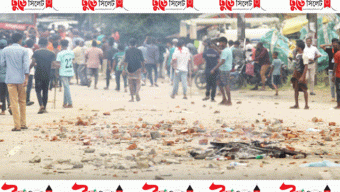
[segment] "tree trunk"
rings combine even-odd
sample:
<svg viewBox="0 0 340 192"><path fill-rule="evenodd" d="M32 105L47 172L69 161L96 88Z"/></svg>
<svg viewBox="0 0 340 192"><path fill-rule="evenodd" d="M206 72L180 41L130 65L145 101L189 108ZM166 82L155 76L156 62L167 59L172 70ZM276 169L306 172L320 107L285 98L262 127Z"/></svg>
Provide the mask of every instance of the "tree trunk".
<svg viewBox="0 0 340 192"><path fill-rule="evenodd" d="M237 15L237 26L238 28L237 33L237 37L239 41L243 41L245 38L245 14L241 13L240 13L238 14Z"/></svg>

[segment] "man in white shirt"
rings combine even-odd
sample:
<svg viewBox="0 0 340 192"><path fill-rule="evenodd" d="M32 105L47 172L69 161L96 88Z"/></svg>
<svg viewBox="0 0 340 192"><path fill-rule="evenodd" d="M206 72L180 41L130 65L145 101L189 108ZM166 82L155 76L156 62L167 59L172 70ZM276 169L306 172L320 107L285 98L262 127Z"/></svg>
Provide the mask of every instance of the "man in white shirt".
<svg viewBox="0 0 340 192"><path fill-rule="evenodd" d="M188 72L191 73L192 67L192 59L190 51L187 47L184 47L184 41L180 40L177 45L177 47L174 52L172 58L172 63L171 63L174 70L174 81L173 90L171 96L171 98L175 98L175 94L177 93L179 85L179 81L181 80L183 89L183 95L184 95L183 99L187 99L187 80Z"/></svg>
<svg viewBox="0 0 340 192"><path fill-rule="evenodd" d="M26 105L29 106L33 105L35 103L31 101L30 100L30 95L33 83L34 74L35 72L35 68L31 68L30 71L28 82L26 93ZM32 62L33 51L33 47L35 42L31 39L30 39L26 41L26 44L28 52L29 60L29 64L33 63Z"/></svg>
<svg viewBox="0 0 340 192"><path fill-rule="evenodd" d="M310 37L309 36L306 40L306 45L307 45L304 50L304 56L305 54L307 58L308 56L309 61L307 74L307 78L310 84L310 95L315 95L314 91L315 77L316 70L317 64L316 66L317 60L320 56L321 58L321 54L320 52L316 47L312 45L312 38Z"/></svg>

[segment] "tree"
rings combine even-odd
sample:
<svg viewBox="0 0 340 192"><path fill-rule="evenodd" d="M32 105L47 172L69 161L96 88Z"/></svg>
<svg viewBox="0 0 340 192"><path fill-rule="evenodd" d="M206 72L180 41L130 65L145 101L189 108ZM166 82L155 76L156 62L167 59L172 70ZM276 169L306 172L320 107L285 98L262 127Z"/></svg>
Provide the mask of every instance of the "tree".
<svg viewBox="0 0 340 192"><path fill-rule="evenodd" d="M101 19L106 25L104 33L108 35L111 34L112 30L118 31L120 34L121 42L126 43L131 38L136 38L140 42L144 41L146 36L152 36L158 38L165 38L165 37L179 32L180 21L189 19L194 18L198 16L198 14L113 14L111 15L106 15Z"/></svg>

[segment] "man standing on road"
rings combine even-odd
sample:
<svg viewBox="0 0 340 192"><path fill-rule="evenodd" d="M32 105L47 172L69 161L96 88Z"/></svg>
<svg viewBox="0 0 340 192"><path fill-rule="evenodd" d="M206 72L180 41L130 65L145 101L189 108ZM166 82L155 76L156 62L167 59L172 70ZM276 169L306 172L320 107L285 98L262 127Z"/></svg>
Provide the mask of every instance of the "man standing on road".
<svg viewBox="0 0 340 192"><path fill-rule="evenodd" d="M68 46L68 42L67 40L63 40L62 42L61 40L62 51L58 53L56 61L57 61L60 66L59 73L61 81L64 87L64 96L63 107L66 108L73 108L72 100L71 95L69 81L70 83L70 80L74 75L73 60L75 56L73 51L67 50Z"/></svg>
<svg viewBox="0 0 340 192"><path fill-rule="evenodd" d="M23 36L19 33L14 33L12 36L12 45L3 49L1 56L0 67L6 67L6 79L5 81L7 85L10 99L12 114L13 112L14 128L12 131L21 131L21 129L27 129L26 120L26 87L28 82L29 72L29 57L27 49L21 46ZM20 113L19 114L18 104L20 109Z"/></svg>
<svg viewBox="0 0 340 192"><path fill-rule="evenodd" d="M270 60L268 50L264 47L262 42L260 42L257 44L257 48L255 57L254 61L259 65L257 66L261 66L260 74L262 83L262 90L263 92L266 88L266 71L267 73L269 66L270 68ZM260 82L258 82L254 88L251 90L257 90Z"/></svg>
<svg viewBox="0 0 340 192"><path fill-rule="evenodd" d="M301 40L296 41L297 46L296 51L297 51L296 56L296 64L291 81L294 89L295 95L295 105L290 108L293 109L298 109L299 107L299 101L298 96L299 98L299 92L303 92L304 93L305 103L305 109L309 109L308 102L308 96L306 79L306 75L308 68L308 56L304 55L305 43Z"/></svg>
<svg viewBox="0 0 340 192"><path fill-rule="evenodd" d="M0 101L2 104L1 111L0 115L5 115L6 107L6 102L7 100L8 110L10 114L11 114L9 98L7 85L6 85L5 81L6 77L6 67L0 66ZM1 39L0 42L0 58L2 57L1 54L2 50L7 46L7 42L5 39Z"/></svg>
<svg viewBox="0 0 340 192"><path fill-rule="evenodd" d="M48 95L49 83L51 74L50 74L52 66L52 62L56 60L56 55L52 52L47 49L48 41L46 38L41 38L39 41L39 45L40 49L34 52L33 56L33 60L31 65L31 69L34 66L36 70L35 73L35 88L40 108L38 114L47 113L46 109L48 100Z"/></svg>
<svg viewBox="0 0 340 192"><path fill-rule="evenodd" d="M203 42L203 43L206 48L206 50L203 54L203 57L205 61L204 63L206 63L205 69L206 83L207 81L206 92L206 97L202 100L205 101L210 99L210 89L211 91L211 101L215 103L215 99L217 84L218 70L216 70L214 74L212 74L210 73L213 68L218 64L219 55L217 51L214 50L211 46L211 40L208 39Z"/></svg>
<svg viewBox="0 0 340 192"><path fill-rule="evenodd" d="M158 87L157 82L158 74L157 67L159 60L159 50L157 46L155 44L155 39L151 37L147 37L144 43L144 47L145 46L147 50L146 53L145 64L148 75L151 85L152 88L155 83L155 86ZM154 70L155 77L153 82L152 70Z"/></svg>
<svg viewBox="0 0 340 192"><path fill-rule="evenodd" d="M123 75L128 75L129 85L130 89L131 99L129 102L134 102L134 96L136 96L136 100L140 102L140 97L139 92L140 88L141 74L143 70L145 72L144 60L142 52L138 49L136 47L137 43L137 39L131 39L129 42L130 46L128 50L127 50L125 54L125 58L124 62L125 64Z"/></svg>
<svg viewBox="0 0 340 192"><path fill-rule="evenodd" d="M309 81L310 85L310 95L316 95L314 92L315 77L317 65L316 64L318 58L321 57L321 53L319 51L316 47L312 45L312 38L310 37L309 36L306 40L306 45L307 45L304 50L304 55L306 55L309 59L308 69L307 74L307 80Z"/></svg>
<svg viewBox="0 0 340 192"><path fill-rule="evenodd" d="M88 87L92 86L91 85L91 77L94 76L95 80L94 90L95 89L97 89L98 78L99 70L99 66L102 65L103 61L103 52L99 47L98 49L96 40L93 40L92 43L92 47L86 51L86 52L85 56L89 74L90 75L89 80Z"/></svg>
<svg viewBox="0 0 340 192"><path fill-rule="evenodd" d="M340 109L340 51L336 51L334 57L334 66L333 71L334 69L334 74L332 78L332 81L335 83L337 96L337 107L336 105L335 109ZM333 44L333 45L336 50L340 50L340 43L339 41L335 41L337 42Z"/></svg>
<svg viewBox="0 0 340 192"><path fill-rule="evenodd" d="M117 51L114 47L113 49L114 42L114 38L110 37L108 40L108 46L104 55L106 56L107 61L106 78L106 87L103 89L108 90L109 88L111 76L111 72L113 71L113 58Z"/></svg>
<svg viewBox="0 0 340 192"><path fill-rule="evenodd" d="M320 49L321 48L328 54L329 58L329 69L328 67L329 82L331 90L332 102L336 101L335 98L335 85L332 79L334 76L335 71L333 71L334 67L334 58L335 52L336 54L338 50L336 49L337 45L338 39L334 38L333 40L332 38L332 44L328 45L320 45Z"/></svg>
<svg viewBox="0 0 340 192"><path fill-rule="evenodd" d="M170 74L171 85L173 85L174 75L174 70L171 65L172 61L172 57L175 50L177 46L178 40L179 39L173 39L172 42L172 47L168 48L171 50L169 50L169 54L167 64L168 62L168 74Z"/></svg>
<svg viewBox="0 0 340 192"><path fill-rule="evenodd" d="M30 73L27 87L26 92L26 106L30 106L34 104L34 102L30 101L31 90L33 85L33 80L35 72L35 70L34 68L30 68ZM33 63L32 62L33 51L34 41L31 39L30 39L26 41L26 44L29 57L29 64Z"/></svg>
<svg viewBox="0 0 340 192"><path fill-rule="evenodd" d="M173 90L171 96L174 99L178 91L179 84L180 80L182 82L183 92L183 99L187 99L187 86L188 80L187 82L188 73L188 71L190 75L192 68L192 62L191 58L192 58L190 51L187 47L184 47L184 41L180 40L177 45L177 47L173 55L172 56L172 66L174 70L175 74L174 75L174 79Z"/></svg>
<svg viewBox="0 0 340 192"><path fill-rule="evenodd" d="M144 58L148 57L147 56L147 48L143 45L142 45L139 47L137 48L142 51L143 57ZM142 86L145 86L146 84L146 77L147 73L142 72L142 84L143 82Z"/></svg>
<svg viewBox="0 0 340 192"><path fill-rule="evenodd" d="M86 47L84 45L84 41L80 40L77 40L75 43L76 47L73 51L75 55L75 57L74 62L78 65L77 70L78 68L78 73L80 81L80 85L83 86L88 86L87 73L87 68L85 60Z"/></svg>
<svg viewBox="0 0 340 192"><path fill-rule="evenodd" d="M123 65L125 55L124 46L125 45L120 44L118 47L118 52L114 54L113 59L113 66L115 69L116 89L114 90L119 91L120 91L120 82L121 76L122 76L124 84L124 89L126 93L127 91L127 74L123 75L122 74L125 69L124 68L124 63Z"/></svg>
<svg viewBox="0 0 340 192"><path fill-rule="evenodd" d="M233 67L238 66L242 66L244 64L245 60L245 56L244 52L240 47L240 43L239 41L235 41L234 43L234 47L232 51L233 53Z"/></svg>
<svg viewBox="0 0 340 192"><path fill-rule="evenodd" d="M228 105L228 106L232 105L231 99L230 86L230 72L232 68L233 57L231 49L227 47L228 42L227 38L223 37L222 36L219 40L219 41L221 48L216 50L217 51L221 53L220 60L217 66L216 66L211 70L211 74L215 74L216 70L220 70L219 77L219 87L221 91L223 99L220 105ZM227 94L228 100L226 97ZM225 89L226 91L223 90Z"/></svg>

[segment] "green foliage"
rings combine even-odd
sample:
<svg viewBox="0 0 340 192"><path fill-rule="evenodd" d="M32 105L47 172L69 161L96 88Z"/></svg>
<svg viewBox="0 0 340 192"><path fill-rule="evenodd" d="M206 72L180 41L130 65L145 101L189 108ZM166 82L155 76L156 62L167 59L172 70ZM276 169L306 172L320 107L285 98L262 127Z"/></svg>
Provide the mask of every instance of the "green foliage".
<svg viewBox="0 0 340 192"><path fill-rule="evenodd" d="M136 38L140 42L144 41L146 36L152 36L158 38L163 38L167 36L172 35L179 32L180 21L189 19L194 18L198 16L197 14L110 14L105 16L102 21L108 25L104 29L105 34L110 34L113 29L120 33L121 41L126 43L131 38Z"/></svg>

